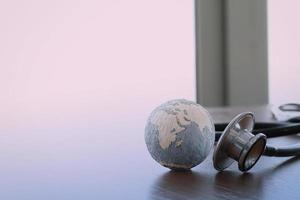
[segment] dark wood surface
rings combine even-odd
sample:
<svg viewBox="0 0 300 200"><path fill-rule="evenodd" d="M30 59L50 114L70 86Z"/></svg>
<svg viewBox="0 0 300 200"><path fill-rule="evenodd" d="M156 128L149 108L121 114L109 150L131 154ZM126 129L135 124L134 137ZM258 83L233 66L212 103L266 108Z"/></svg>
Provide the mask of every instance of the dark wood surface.
<svg viewBox="0 0 300 200"><path fill-rule="evenodd" d="M142 104L136 107L136 111L133 116L128 107L108 113L84 114L78 118L71 118L67 120L58 116L56 122L35 121L31 123L20 123L12 128L8 126L1 131L0 146L0 199L10 200L19 199L25 200L42 199L84 200L103 199L236 199L300 199L300 160L296 158L275 158L263 157L249 173L242 173L237 170L236 163L227 170L220 173L213 169L211 154L203 163L188 172L174 172L161 166L153 160L147 151L144 141L144 127L148 112L152 109L149 105L146 110ZM237 113L249 110L255 112L257 120L264 121L274 121L267 105L258 107L220 108L213 108L209 109L215 121L220 122L228 121ZM296 136L268 139L269 143L282 145L300 142L300 138Z"/></svg>

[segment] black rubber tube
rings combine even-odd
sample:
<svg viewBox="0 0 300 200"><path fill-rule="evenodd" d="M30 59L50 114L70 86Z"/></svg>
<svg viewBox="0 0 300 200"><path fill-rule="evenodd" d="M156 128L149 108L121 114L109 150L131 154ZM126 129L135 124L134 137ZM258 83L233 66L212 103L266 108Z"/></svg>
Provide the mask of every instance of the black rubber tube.
<svg viewBox="0 0 300 200"><path fill-rule="evenodd" d="M253 131L251 132L255 135L259 133L262 133L266 135L268 137L266 138L271 138L283 136L292 135L300 133L300 123L256 123ZM227 125L226 123L221 123L223 124L215 124L216 135L216 139L214 140L218 141L223 131Z"/></svg>
<svg viewBox="0 0 300 200"><path fill-rule="evenodd" d="M282 157L296 156L300 155L300 144L296 144L298 145L293 145L285 147L279 147L279 148L267 145L265 150L263 154L263 155L267 156Z"/></svg>
<svg viewBox="0 0 300 200"><path fill-rule="evenodd" d="M271 138L283 136L292 135L300 133L300 123L256 123L253 131L251 132L255 135L259 133L263 133L268 137L266 138ZM281 147L279 148L267 145L263 155L267 156L284 157L295 156L300 155L300 144L295 144L297 145L293 145L285 147ZM221 124L215 124L216 136L214 141L218 141L223 131L226 127L227 126L226 122Z"/></svg>

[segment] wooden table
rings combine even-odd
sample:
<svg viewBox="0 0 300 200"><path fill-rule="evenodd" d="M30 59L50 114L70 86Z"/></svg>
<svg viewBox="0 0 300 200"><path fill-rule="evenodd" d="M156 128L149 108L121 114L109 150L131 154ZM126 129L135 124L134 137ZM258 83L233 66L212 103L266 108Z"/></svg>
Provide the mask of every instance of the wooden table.
<svg viewBox="0 0 300 200"><path fill-rule="evenodd" d="M98 111L92 114L86 113L77 118L59 118L54 122L37 121L30 123L19 124L18 126L2 128L0 139L0 199L6 200L61 199L65 200L124 199L256 199L300 199L300 160L296 158L273 158L263 157L249 173L242 173L237 170L237 165L235 164L225 171L220 173L213 168L211 155L201 164L188 172L174 172L161 166L151 158L144 143L144 129L145 121L152 107L145 108L141 103L132 114L130 107L105 113ZM242 111L250 110L256 112L257 120L264 121L273 121L268 105L259 107L237 108L213 108L209 109L215 121L220 122L228 121L236 114ZM299 135L268 140L273 144L290 144L300 142Z"/></svg>

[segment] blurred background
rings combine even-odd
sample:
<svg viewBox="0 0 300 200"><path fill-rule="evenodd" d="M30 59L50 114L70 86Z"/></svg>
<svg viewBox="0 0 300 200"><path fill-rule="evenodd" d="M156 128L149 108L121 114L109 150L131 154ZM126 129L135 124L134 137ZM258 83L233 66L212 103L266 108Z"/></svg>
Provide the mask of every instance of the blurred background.
<svg viewBox="0 0 300 200"><path fill-rule="evenodd" d="M0 1L0 84L1 98L0 127L18 127L36 124L46 123L50 121L58 123L72 120L88 118L95 114L99 115L98 121L116 118L126 118L121 114L127 112L126 116L142 114L138 111L149 104L149 111L156 105L168 99L179 98L195 99L196 88L195 81L195 64L194 1L168 0L164 1L152 0L101 1L87 0L74 0L44 1L35 0L23 1Z"/></svg>
<svg viewBox="0 0 300 200"><path fill-rule="evenodd" d="M293 102L300 102L300 92L294 88L299 83L300 31L298 24L300 2L296 0L274 1L203 0L199 1L165 0L109 0L60 0L46 1L30 0L26 1L13 0L0 2L0 86L1 98L0 127L21 127L33 123L37 124L46 123L50 119L59 123L68 119L76 120L91 116L95 113L105 113L102 119L127 117L141 114L141 108L146 106L149 111L155 106L164 101L175 98L185 98L195 100L206 106L274 104ZM120 117L114 114L120 110ZM128 113L124 117L121 113Z"/></svg>

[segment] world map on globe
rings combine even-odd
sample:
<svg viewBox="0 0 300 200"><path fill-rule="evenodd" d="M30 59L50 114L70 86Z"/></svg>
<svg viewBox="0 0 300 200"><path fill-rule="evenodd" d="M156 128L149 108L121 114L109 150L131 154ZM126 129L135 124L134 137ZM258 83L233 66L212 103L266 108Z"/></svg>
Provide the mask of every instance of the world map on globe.
<svg viewBox="0 0 300 200"><path fill-rule="evenodd" d="M199 164L206 158L213 146L215 138L214 124L208 112L200 105L188 100L182 99L172 100L165 103L156 108L149 116L145 129L145 140L148 150L153 158L163 166L173 169L189 169Z"/></svg>

